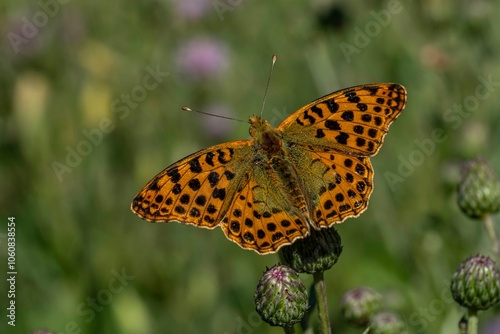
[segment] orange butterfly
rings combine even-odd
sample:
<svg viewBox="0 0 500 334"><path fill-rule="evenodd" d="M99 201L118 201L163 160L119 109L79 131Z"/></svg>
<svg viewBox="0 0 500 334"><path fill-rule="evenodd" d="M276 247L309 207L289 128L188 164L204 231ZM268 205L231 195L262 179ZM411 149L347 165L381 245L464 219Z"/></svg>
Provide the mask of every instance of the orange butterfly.
<svg viewBox="0 0 500 334"><path fill-rule="evenodd" d="M385 83L361 85L341 90L318 99L301 108L286 119L275 129L268 122L257 116L250 117L250 134L252 139L229 142L207 148L191 155L166 168L145 185L132 202L131 210L143 219L154 222L166 222L175 221L211 229L220 226L228 239L247 249L253 250L261 254L272 253L300 238L308 236L310 229L327 228L350 217L356 217L367 208L369 197L373 188L373 169L369 158L378 152L391 123L397 118L405 106L407 97L405 88L399 84Z"/></svg>

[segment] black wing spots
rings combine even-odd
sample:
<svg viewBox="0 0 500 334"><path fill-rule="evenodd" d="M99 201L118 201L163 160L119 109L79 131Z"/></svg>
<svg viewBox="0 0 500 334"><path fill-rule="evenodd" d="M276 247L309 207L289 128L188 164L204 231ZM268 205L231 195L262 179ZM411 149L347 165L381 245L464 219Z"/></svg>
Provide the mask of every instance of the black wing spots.
<svg viewBox="0 0 500 334"><path fill-rule="evenodd" d="M326 120L325 123L325 127L330 130L341 130L341 127L338 121L330 120Z"/></svg>
<svg viewBox="0 0 500 334"><path fill-rule="evenodd" d="M349 122L354 120L354 115L353 111L346 111L342 113L341 118L345 120L345 121L349 121Z"/></svg>
<svg viewBox="0 0 500 334"><path fill-rule="evenodd" d="M285 219L281 221L280 224L282 227L286 228L290 226L291 226L291 222L288 220Z"/></svg>
<svg viewBox="0 0 500 334"><path fill-rule="evenodd" d="M364 127L360 125L356 125L353 127L353 131L357 134L362 135L364 132Z"/></svg>
<svg viewBox="0 0 500 334"><path fill-rule="evenodd" d="M338 212L334 210L332 211L325 216L326 218L330 218L335 217L339 214L336 213Z"/></svg>
<svg viewBox="0 0 500 334"><path fill-rule="evenodd" d="M223 188L215 188L213 192L212 193L212 197L218 199L222 201L225 199L226 193L225 189Z"/></svg>
<svg viewBox="0 0 500 334"><path fill-rule="evenodd" d="M206 203L207 205L207 197L204 195L198 195L194 201L197 205L201 206L205 206Z"/></svg>
<svg viewBox="0 0 500 334"><path fill-rule="evenodd" d="M253 210L253 214L254 218L259 219L263 216L258 212L255 210Z"/></svg>
<svg viewBox="0 0 500 334"><path fill-rule="evenodd" d="M348 134L344 132L340 132L339 135L336 136L335 139L339 144L347 145L347 141L349 137L349 135Z"/></svg>
<svg viewBox="0 0 500 334"><path fill-rule="evenodd" d="M341 176L337 173L335 176L335 182L336 184L340 184L342 180Z"/></svg>
<svg viewBox="0 0 500 334"><path fill-rule="evenodd" d="M355 170L358 175L360 175L364 176L365 172L366 172L366 168L362 165L358 163L357 163L355 167Z"/></svg>
<svg viewBox="0 0 500 334"><path fill-rule="evenodd" d="M368 144L368 148L367 148L369 152L373 152L375 148L374 149L374 145L373 141L369 141Z"/></svg>
<svg viewBox="0 0 500 334"><path fill-rule="evenodd" d="M394 106L395 107L397 106L397 102L396 102L392 99L388 98L390 99L385 100L385 105L389 107L394 110Z"/></svg>
<svg viewBox="0 0 500 334"><path fill-rule="evenodd" d="M350 173L346 173L345 178L349 183L352 183L354 180L354 178L352 174Z"/></svg>
<svg viewBox="0 0 500 334"><path fill-rule="evenodd" d="M215 155L213 152L208 152L205 156L205 162L209 165L213 167L214 165L213 159Z"/></svg>
<svg viewBox="0 0 500 334"><path fill-rule="evenodd" d="M350 91L346 91L344 94L345 97L347 98L351 98L356 96L356 92L353 90L348 90Z"/></svg>
<svg viewBox="0 0 500 334"><path fill-rule="evenodd" d="M272 235L272 241L275 242L283 238L285 236L280 232L276 232L276 233Z"/></svg>
<svg viewBox="0 0 500 334"><path fill-rule="evenodd" d="M275 231L277 227L276 224L272 223L268 223L267 226L267 230L271 232L274 232Z"/></svg>
<svg viewBox="0 0 500 334"><path fill-rule="evenodd" d="M229 162L231 159L234 153L234 150L231 148L227 149L219 149L217 150L218 156L217 158L218 160L221 164L225 164Z"/></svg>
<svg viewBox="0 0 500 334"><path fill-rule="evenodd" d="M144 201L146 204L146 201L149 205L149 201L145 200L145 198L141 195L139 195L135 197L133 201L134 205L135 207L135 205L139 205L139 203Z"/></svg>
<svg viewBox="0 0 500 334"><path fill-rule="evenodd" d="M385 103L385 99L384 98L380 98L380 97L376 99L376 103L380 104L384 104Z"/></svg>
<svg viewBox="0 0 500 334"><path fill-rule="evenodd" d="M349 168L353 165L353 161L350 159L348 158L344 160L344 166L348 168Z"/></svg>
<svg viewBox="0 0 500 334"><path fill-rule="evenodd" d="M353 199L356 198L356 193L351 189L350 188L347 192L349 198Z"/></svg>
<svg viewBox="0 0 500 334"><path fill-rule="evenodd" d="M361 200L357 201L356 200L353 204L353 205L355 209L361 207L364 202Z"/></svg>
<svg viewBox="0 0 500 334"><path fill-rule="evenodd" d="M325 186L322 186L318 191L318 192L320 196L326 192L327 190Z"/></svg>
<svg viewBox="0 0 500 334"><path fill-rule="evenodd" d="M190 196L187 194L183 194L180 198L179 200L181 204L187 205L190 201Z"/></svg>
<svg viewBox="0 0 500 334"><path fill-rule="evenodd" d="M196 191L200 189L201 188L201 184L199 180L195 178L193 178L188 182L188 186L191 190Z"/></svg>
<svg viewBox="0 0 500 334"><path fill-rule="evenodd" d="M372 96L376 95L379 89L379 87L375 86L371 86L373 87L365 87L365 88L370 94Z"/></svg>
<svg viewBox="0 0 500 334"><path fill-rule="evenodd" d="M206 209L209 214L215 214L217 212L217 208L212 204L210 204L206 207L208 208Z"/></svg>
<svg viewBox="0 0 500 334"><path fill-rule="evenodd" d="M348 101L352 103L358 103L360 102L360 98L357 96L355 91L349 91L345 93L345 97L346 96Z"/></svg>
<svg viewBox="0 0 500 334"><path fill-rule="evenodd" d="M200 211L198 210L200 209L195 208L191 208L191 209L189 213L190 216L196 218L200 217L201 215Z"/></svg>
<svg viewBox="0 0 500 334"><path fill-rule="evenodd" d="M379 106L374 106L373 109L375 112L380 113L382 110L383 109Z"/></svg>
<svg viewBox="0 0 500 334"><path fill-rule="evenodd" d="M172 205L173 204L173 200L170 196L165 202L166 205Z"/></svg>
<svg viewBox="0 0 500 334"><path fill-rule="evenodd" d="M361 111L366 111L368 108L366 104L364 103L358 103L357 106L358 110Z"/></svg>
<svg viewBox="0 0 500 334"><path fill-rule="evenodd" d="M183 207L179 205L175 207L174 210L176 213L180 214L184 214L186 212L184 207Z"/></svg>
<svg viewBox="0 0 500 334"><path fill-rule="evenodd" d="M164 199L163 195L157 195L155 198L155 202L158 203L162 203Z"/></svg>
<svg viewBox="0 0 500 334"><path fill-rule="evenodd" d="M212 171L213 172L210 172L207 178L211 187L214 188L218 183L220 179L220 175L216 172Z"/></svg>
<svg viewBox="0 0 500 334"><path fill-rule="evenodd" d="M245 232L247 233L244 233L243 238L247 243L253 243L255 240L253 234L249 232Z"/></svg>
<svg viewBox="0 0 500 334"><path fill-rule="evenodd" d="M339 212L343 212L347 211L351 209L351 206L348 204L342 204L344 205L340 205L339 208Z"/></svg>
<svg viewBox="0 0 500 334"><path fill-rule="evenodd" d="M206 214L203 218L204 221L210 224L213 224L215 221L216 220L207 215Z"/></svg>
<svg viewBox="0 0 500 334"><path fill-rule="evenodd" d="M337 112L339 109L339 104L334 101L336 100L332 99L329 99L331 100L326 101L326 104L328 109L332 114Z"/></svg>
<svg viewBox="0 0 500 334"><path fill-rule="evenodd" d="M234 154L234 150L231 148L228 149L229 155L229 159L227 161L231 160L231 158L232 158Z"/></svg>
<svg viewBox="0 0 500 334"><path fill-rule="evenodd" d="M373 117L369 114L364 114L361 116L361 120L364 122L368 122L367 123L371 122L372 118Z"/></svg>
<svg viewBox="0 0 500 334"><path fill-rule="evenodd" d="M404 91L400 85L396 84L393 84L388 87L388 88L390 91L395 92L398 94L403 94L404 92Z"/></svg>
<svg viewBox="0 0 500 334"><path fill-rule="evenodd" d="M334 206L332 201L331 200L328 200L324 203L323 207L324 205L324 209L329 210Z"/></svg>
<svg viewBox="0 0 500 334"><path fill-rule="evenodd" d="M343 202L345 198L343 194L341 193L337 193L335 196L335 200L338 202ZM328 208L326 206L326 202L325 205L325 209L330 209L333 205ZM330 201L329 201L330 203L332 202Z"/></svg>
<svg viewBox="0 0 500 334"><path fill-rule="evenodd" d="M368 131L368 136L372 138L376 138L377 137L378 131L376 129L372 128L371 127Z"/></svg>
<svg viewBox="0 0 500 334"><path fill-rule="evenodd" d="M358 181L356 185L356 190L357 188L358 192L363 193L364 193L364 192L366 188L366 183L363 181Z"/></svg>
<svg viewBox="0 0 500 334"><path fill-rule="evenodd" d="M271 247L270 246L270 243L269 242L265 242L261 244L260 247L264 249L267 248Z"/></svg>
<svg viewBox="0 0 500 334"><path fill-rule="evenodd" d="M240 226L239 222L235 221L231 221L230 226L231 231L235 232L233 233L238 233L240 230Z"/></svg>
<svg viewBox="0 0 500 334"><path fill-rule="evenodd" d="M300 125L300 126L304 126L305 124L298 118L296 118L296 123Z"/></svg>
<svg viewBox="0 0 500 334"><path fill-rule="evenodd" d="M260 229L258 229L257 232L257 236L259 239L263 239L265 237L265 233L264 230Z"/></svg>
<svg viewBox="0 0 500 334"><path fill-rule="evenodd" d="M236 174L228 170L224 171L224 174L227 180L232 180L235 176Z"/></svg>
<svg viewBox="0 0 500 334"><path fill-rule="evenodd" d="M366 144L366 140L363 138L360 137L356 138L356 143L357 147L362 147Z"/></svg>
<svg viewBox="0 0 500 334"><path fill-rule="evenodd" d="M251 219L247 218L246 218L244 223L245 225L246 226L250 228L254 227L253 226L253 221Z"/></svg>
<svg viewBox="0 0 500 334"><path fill-rule="evenodd" d="M240 218L242 215L242 211L238 208L237 208L233 210L233 215L238 218Z"/></svg>
<svg viewBox="0 0 500 334"><path fill-rule="evenodd" d="M166 173L167 175L173 183L177 183L181 179L181 175L179 172L177 167L173 168ZM153 183L157 185L158 178ZM153 184L151 184L150 189L153 190L155 190L151 188L153 187Z"/></svg>
<svg viewBox="0 0 500 334"><path fill-rule="evenodd" d="M321 108L320 108L316 105L310 108L311 112L312 112L318 115L319 118L323 118L323 112Z"/></svg>
<svg viewBox="0 0 500 334"><path fill-rule="evenodd" d="M188 163L190 166L190 171L194 173L201 173L203 170L199 162L199 157L196 157L189 161Z"/></svg>
<svg viewBox="0 0 500 334"><path fill-rule="evenodd" d="M314 124L316 120L313 116L309 115L308 110L306 110L303 115L304 119L307 119L308 120L310 124Z"/></svg>
<svg viewBox="0 0 500 334"><path fill-rule="evenodd" d="M315 137L317 138L321 138L325 137L325 133L324 132L322 129L317 129Z"/></svg>
<svg viewBox="0 0 500 334"><path fill-rule="evenodd" d="M172 189L172 193L177 195L177 194L181 193L182 189L180 184L177 183L177 185L176 183Z"/></svg>
<svg viewBox="0 0 500 334"><path fill-rule="evenodd" d="M378 116L376 116L374 117L375 125L377 126L381 126L383 122L382 118Z"/></svg>

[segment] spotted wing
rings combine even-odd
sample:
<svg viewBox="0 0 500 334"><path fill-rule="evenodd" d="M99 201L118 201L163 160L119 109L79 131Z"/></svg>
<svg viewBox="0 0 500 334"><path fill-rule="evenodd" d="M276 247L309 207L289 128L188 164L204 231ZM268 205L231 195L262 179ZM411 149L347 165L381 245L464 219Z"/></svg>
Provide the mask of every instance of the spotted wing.
<svg viewBox="0 0 500 334"><path fill-rule="evenodd" d="M289 156L294 165L304 166L297 170L297 175L303 182L303 188L308 200L308 210L313 222L312 225L316 227L328 227L335 223L339 223L349 217L356 217L367 208L369 198L373 188L373 168L368 157L359 157L342 153L325 148L310 147L297 145L289 150Z"/></svg>
<svg viewBox="0 0 500 334"><path fill-rule="evenodd" d="M303 107L283 121L278 128L282 130L286 139L291 142L320 147L329 147L339 151L362 156L372 156L376 154L381 146L391 123L399 116L406 103L406 91L404 87L397 84L388 83L384 84L371 84L352 87L335 92L318 99Z"/></svg>
<svg viewBox="0 0 500 334"><path fill-rule="evenodd" d="M267 162L255 163L254 168L249 170L235 195L234 200L222 221L221 226L228 239L247 249L251 249L261 254L273 253L279 250L282 246L290 244L296 239L308 236L310 220L298 206L293 203L284 180Z"/></svg>
<svg viewBox="0 0 500 334"><path fill-rule="evenodd" d="M301 210L292 203L283 180L258 153L251 145L252 141L235 141L206 149L185 158L165 169L145 185L132 202L132 211L144 219L153 222L166 222L175 221L200 227L212 229L220 225L228 239L246 249L250 249L262 254L276 252L281 246L289 244L296 239L306 236L309 230L308 223Z"/></svg>
<svg viewBox="0 0 500 334"><path fill-rule="evenodd" d="M134 199L131 206L132 211L145 220L156 222L164 222L177 221L183 223L211 229L216 227L221 221L232 202L238 185L250 167L248 157L253 151L251 141L236 141L214 146L191 155L166 168L147 183Z"/></svg>

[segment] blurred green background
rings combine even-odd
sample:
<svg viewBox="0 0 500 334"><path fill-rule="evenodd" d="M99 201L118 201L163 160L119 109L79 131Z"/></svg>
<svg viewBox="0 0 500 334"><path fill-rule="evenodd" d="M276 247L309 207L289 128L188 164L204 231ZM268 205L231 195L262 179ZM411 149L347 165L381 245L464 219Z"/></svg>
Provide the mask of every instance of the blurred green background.
<svg viewBox="0 0 500 334"><path fill-rule="evenodd" d="M339 262L325 274L334 333L361 333L347 325L339 315L339 302L343 292L360 285L372 287L383 294L385 308L400 313L412 333L454 333L464 311L449 299L448 281L458 264L468 256L479 252L492 254L481 224L464 217L457 208L455 190L461 162L480 155L499 168L500 106L500 3L483 0L441 1L283 1L263 2L238 0L55 1L6 1L0 4L1 47L0 52L0 126L1 284L1 333L28 333L39 328L61 333L282 333L260 321L253 308L253 293L261 273L279 260L276 255L260 256L226 240L220 228L212 231L176 224L149 224L130 212L130 201L145 183L166 166L195 151L220 142L248 138L248 125L181 111L181 105L242 119L259 114L272 54L278 54L264 115L275 125L303 105L327 93L356 84L397 81L408 89L408 105L392 127L379 154L372 160L375 170L375 187L368 210L357 219L350 219L337 227L345 246ZM15 216L17 257L16 328L6 325L7 217ZM495 319L495 310L480 313L482 332ZM438 143L432 134L440 128L443 132ZM461 114L452 107L466 103ZM310 285L312 278L303 274L304 281Z"/></svg>

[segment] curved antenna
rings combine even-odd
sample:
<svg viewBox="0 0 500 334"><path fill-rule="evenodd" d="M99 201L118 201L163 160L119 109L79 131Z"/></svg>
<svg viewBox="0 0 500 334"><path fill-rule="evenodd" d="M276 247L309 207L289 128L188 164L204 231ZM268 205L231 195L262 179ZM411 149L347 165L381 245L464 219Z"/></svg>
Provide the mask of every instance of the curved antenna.
<svg viewBox="0 0 500 334"><path fill-rule="evenodd" d="M272 63L265 91L261 109L260 118L262 118L263 112L265 105L267 95L273 70L275 62L276 62L277 58L278 57L274 54L272 57Z"/></svg>
<svg viewBox="0 0 500 334"><path fill-rule="evenodd" d="M235 118L210 113L201 111L199 110L194 110L186 106L184 106L180 108L185 111L194 112L211 116L221 118L240 122L247 123L249 122L245 121Z"/></svg>

